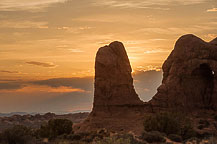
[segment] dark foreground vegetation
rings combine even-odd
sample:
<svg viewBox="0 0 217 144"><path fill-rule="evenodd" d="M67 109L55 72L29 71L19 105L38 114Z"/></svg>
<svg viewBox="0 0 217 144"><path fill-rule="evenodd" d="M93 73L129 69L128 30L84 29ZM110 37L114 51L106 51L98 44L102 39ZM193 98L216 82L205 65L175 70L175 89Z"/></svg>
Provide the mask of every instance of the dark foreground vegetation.
<svg viewBox="0 0 217 144"><path fill-rule="evenodd" d="M85 144L89 143L96 144L135 144L158 143L172 143L176 142L183 143L187 142L190 143L217 143L214 134L209 134L203 135L199 134L195 131L191 120L180 114L172 113L164 112L166 113L159 113L154 115L146 116L144 120L144 133L140 136L136 136L132 134L128 133L111 133L104 129L89 133L75 133L73 130L73 124L71 120L65 119L52 119L47 122L43 123L40 128L32 128L21 125L16 125L1 132L0 135L0 144ZM207 121L202 120L198 123L200 123L201 127L205 127L209 125ZM216 116L214 116L213 120L216 120Z"/></svg>

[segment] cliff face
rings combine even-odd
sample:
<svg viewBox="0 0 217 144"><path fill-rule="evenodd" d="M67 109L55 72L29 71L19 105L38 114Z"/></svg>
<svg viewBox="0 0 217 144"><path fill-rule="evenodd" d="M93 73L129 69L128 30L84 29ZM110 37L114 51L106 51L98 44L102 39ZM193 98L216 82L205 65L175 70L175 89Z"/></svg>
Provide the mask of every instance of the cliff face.
<svg viewBox="0 0 217 144"><path fill-rule="evenodd" d="M209 43L208 43L193 35L184 35L177 41L174 49L167 59L163 65L163 78L162 85L158 89L157 93L149 103L151 104L154 109L165 109L169 108L174 109L180 109L190 111L203 108L208 109L215 109L217 105L217 83L216 79L217 67L217 39L215 39Z"/></svg>

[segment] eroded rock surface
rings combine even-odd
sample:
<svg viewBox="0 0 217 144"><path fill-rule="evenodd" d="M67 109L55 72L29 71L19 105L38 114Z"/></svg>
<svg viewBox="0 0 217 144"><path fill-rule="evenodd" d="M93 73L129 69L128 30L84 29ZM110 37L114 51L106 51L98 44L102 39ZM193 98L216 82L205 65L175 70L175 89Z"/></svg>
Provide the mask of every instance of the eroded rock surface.
<svg viewBox="0 0 217 144"><path fill-rule="evenodd" d="M176 43L175 48L164 63L162 69L163 67L163 78L162 85L158 89L157 93L149 103L152 105L154 110L161 109L165 109L169 108L176 109L181 109L186 111L190 111L203 108L208 109L215 109L217 105L217 83L216 79L217 67L217 39L215 39L209 43L206 42L195 36L190 34L182 36Z"/></svg>
<svg viewBox="0 0 217 144"><path fill-rule="evenodd" d="M133 79L131 75L132 70L130 64L126 51L122 43L117 41L112 43L108 46L103 47L99 49L96 56L95 67L95 87L94 98L93 113L97 112L99 110L100 112L103 108L105 110L115 106L127 106L142 105L143 103L139 98L135 91L133 84Z"/></svg>
<svg viewBox="0 0 217 144"><path fill-rule="evenodd" d="M105 128L111 130L117 131L128 130L141 131L142 127L141 126L144 114L144 102L141 101L135 91L133 84L133 79L131 74L132 70L130 64L126 51L122 43L116 41L107 46L103 47L99 49L96 55L95 66L95 81L94 102L92 111L88 118L82 125L80 129L83 130L93 130L99 128Z"/></svg>

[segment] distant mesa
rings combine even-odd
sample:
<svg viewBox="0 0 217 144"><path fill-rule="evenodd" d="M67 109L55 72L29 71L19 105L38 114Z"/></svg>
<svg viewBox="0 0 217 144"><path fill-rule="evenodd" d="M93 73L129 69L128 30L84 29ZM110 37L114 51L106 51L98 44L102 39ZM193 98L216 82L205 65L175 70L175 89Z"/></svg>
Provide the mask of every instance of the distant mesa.
<svg viewBox="0 0 217 144"><path fill-rule="evenodd" d="M82 131L89 131L101 128L105 128L112 131L132 131L137 134L143 130L143 121L144 115L162 111L182 111L187 113L202 109L205 110L215 110L217 106L217 82L216 78L217 68L217 38L208 43L193 35L189 34L181 37L176 43L175 47L163 65L163 80L161 85L158 89L157 94L148 102L142 102L136 93L133 84L133 79L131 74L132 70L130 64L125 48L121 42L113 42L109 45L99 49L96 55L95 68L95 81L94 102L92 111L87 119L80 125L79 130Z"/></svg>

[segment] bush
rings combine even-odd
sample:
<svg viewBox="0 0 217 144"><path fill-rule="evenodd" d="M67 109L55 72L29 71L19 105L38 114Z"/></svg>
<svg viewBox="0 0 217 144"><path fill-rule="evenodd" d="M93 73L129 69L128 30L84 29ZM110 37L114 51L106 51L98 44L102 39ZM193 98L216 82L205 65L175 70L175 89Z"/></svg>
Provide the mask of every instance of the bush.
<svg viewBox="0 0 217 144"><path fill-rule="evenodd" d="M41 125L41 127L38 132L40 137L44 138L48 138L52 139L57 137L58 136L65 134L70 134L72 131L72 127L73 123L69 120L65 119L51 119L53 120L49 120L47 124Z"/></svg>
<svg viewBox="0 0 217 144"><path fill-rule="evenodd" d="M196 133L193 128L192 124L190 120L186 118L182 119L180 119L180 123L182 123L181 126L181 135L184 140L191 138L196 136Z"/></svg>
<svg viewBox="0 0 217 144"><path fill-rule="evenodd" d="M182 115L174 113L165 112L163 113L158 113L154 115L151 115L145 118L144 125L144 130L149 132L150 131L159 131L159 132L167 134L167 135L172 134L181 135L183 139L184 139L195 136L194 135L194 133L192 125L190 120L186 118Z"/></svg>
<svg viewBox="0 0 217 144"><path fill-rule="evenodd" d="M95 141L94 144L145 144L144 142L140 142L135 139L134 138L132 135L128 134L123 134L125 135L116 135L111 137L107 137L101 140Z"/></svg>
<svg viewBox="0 0 217 144"><path fill-rule="evenodd" d="M217 121L217 115L215 115L214 118L215 121Z"/></svg>
<svg viewBox="0 0 217 144"><path fill-rule="evenodd" d="M104 138L105 137L107 137L107 133L104 133L104 131L95 132L93 131L89 133L85 132L79 133L77 133L70 136L67 138L73 141L81 141L89 143L94 141L96 140L100 140Z"/></svg>
<svg viewBox="0 0 217 144"><path fill-rule="evenodd" d="M153 115L146 118L144 122L144 129L147 131L157 131L165 133L168 135L169 134L179 134L180 132L180 123L175 115L176 114L166 113L158 113L155 115Z"/></svg>
<svg viewBox="0 0 217 144"><path fill-rule="evenodd" d="M210 125L209 121L205 120L202 120L202 118L199 122L200 126L199 124L198 129L203 129L209 127Z"/></svg>
<svg viewBox="0 0 217 144"><path fill-rule="evenodd" d="M16 125L11 128L7 129L6 130L2 132L1 136L0 140L1 138L1 143L12 144L25 144L30 143L33 139L31 129L28 128L24 126L20 125Z"/></svg>
<svg viewBox="0 0 217 144"><path fill-rule="evenodd" d="M177 142L182 142L182 137L180 135L172 134L171 134L167 137L171 140Z"/></svg>
<svg viewBox="0 0 217 144"><path fill-rule="evenodd" d="M153 143L162 142L162 143L166 141L166 140L163 135L164 134L159 133L161 132L156 131L153 131L149 132L144 132L142 135L142 139L148 142L149 143Z"/></svg>

